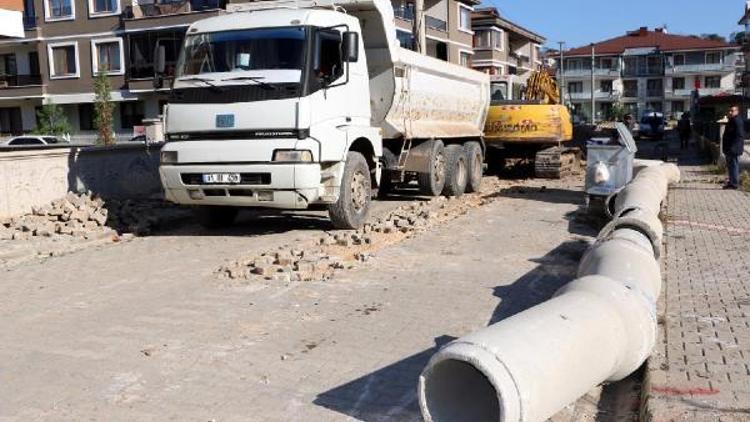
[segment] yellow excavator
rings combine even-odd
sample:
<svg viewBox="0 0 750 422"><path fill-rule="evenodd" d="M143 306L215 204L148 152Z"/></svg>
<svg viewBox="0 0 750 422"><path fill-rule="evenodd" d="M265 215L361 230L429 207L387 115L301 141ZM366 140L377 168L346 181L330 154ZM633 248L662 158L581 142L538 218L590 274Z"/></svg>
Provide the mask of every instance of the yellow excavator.
<svg viewBox="0 0 750 422"><path fill-rule="evenodd" d="M533 160L536 177L557 179L577 171L580 167L580 150L566 145L573 137L573 129L570 113L566 106L562 104L557 83L545 69L532 72L525 84L519 83L516 75L492 76L491 81L491 104L485 126L485 141L488 149L487 158L489 166L493 167L510 159L522 159Z"/></svg>

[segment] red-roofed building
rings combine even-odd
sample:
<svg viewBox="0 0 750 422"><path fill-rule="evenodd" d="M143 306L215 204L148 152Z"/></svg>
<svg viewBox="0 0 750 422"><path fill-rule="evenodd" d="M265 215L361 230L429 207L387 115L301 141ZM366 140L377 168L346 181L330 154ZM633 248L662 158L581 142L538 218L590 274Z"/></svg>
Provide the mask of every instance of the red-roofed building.
<svg viewBox="0 0 750 422"><path fill-rule="evenodd" d="M558 63L558 77L564 77L567 99L572 105L574 113L589 118L591 114L591 54L594 47L594 92L597 120L606 118L614 103L619 102L636 115L653 110L677 117L690 109L693 92L696 88L700 96L735 92L735 81L738 47L724 41L691 36L669 34L665 28L650 29L642 27L621 36L565 51L564 73L560 76Z"/></svg>

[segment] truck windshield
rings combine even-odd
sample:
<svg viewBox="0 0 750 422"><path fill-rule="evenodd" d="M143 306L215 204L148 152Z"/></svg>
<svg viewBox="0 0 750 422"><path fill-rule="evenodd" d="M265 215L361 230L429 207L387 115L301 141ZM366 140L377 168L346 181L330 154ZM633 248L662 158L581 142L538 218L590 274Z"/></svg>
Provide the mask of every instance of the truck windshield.
<svg viewBox="0 0 750 422"><path fill-rule="evenodd" d="M304 27L287 27L283 28L272 28L226 31L189 35L186 39L184 50L178 65L178 77L183 76L222 72L235 72L259 70L300 70L300 75L304 64L305 40L306 36Z"/></svg>
<svg viewBox="0 0 750 422"><path fill-rule="evenodd" d="M491 82L491 104L499 103L509 99L508 94L508 83L503 81L504 82Z"/></svg>

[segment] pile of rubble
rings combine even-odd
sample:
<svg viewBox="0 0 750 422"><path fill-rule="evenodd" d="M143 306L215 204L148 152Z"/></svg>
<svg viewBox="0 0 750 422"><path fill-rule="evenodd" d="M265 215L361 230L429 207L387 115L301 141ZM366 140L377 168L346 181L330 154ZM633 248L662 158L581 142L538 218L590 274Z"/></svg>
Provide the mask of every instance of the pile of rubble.
<svg viewBox="0 0 750 422"><path fill-rule="evenodd" d="M173 206L158 200L140 201L123 200L125 201L111 200L107 201L90 193L78 194L70 192L64 197L53 201L49 204L33 208L31 213L15 217L0 219L0 240L28 240L34 237L48 238L65 237L84 239L101 239L109 237L116 241L118 233L132 233L138 235L148 234L165 218L173 218L176 211Z"/></svg>
<svg viewBox="0 0 750 422"><path fill-rule="evenodd" d="M285 282L298 281L324 281L332 278L337 270L353 268L370 260L376 252L388 245L399 242L442 223L460 217L472 209L492 201L494 196L485 194L489 191L497 192L502 182L498 181L488 181L482 193L466 195L460 198L435 197L428 201L415 202L397 208L381 218L377 218L355 231L342 231L328 232L311 242L280 247L276 250L263 252L231 263L220 268L219 274L230 279L264 280Z"/></svg>

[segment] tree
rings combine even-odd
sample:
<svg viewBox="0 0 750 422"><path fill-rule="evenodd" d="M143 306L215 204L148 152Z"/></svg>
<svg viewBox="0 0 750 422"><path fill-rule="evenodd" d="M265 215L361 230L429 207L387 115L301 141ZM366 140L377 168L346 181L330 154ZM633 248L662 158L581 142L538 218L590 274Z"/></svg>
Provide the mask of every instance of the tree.
<svg viewBox="0 0 750 422"><path fill-rule="evenodd" d="M51 102L43 105L39 111L37 111L37 121L38 123L34 131L36 134L45 135L64 136L68 135L73 131L62 107Z"/></svg>
<svg viewBox="0 0 750 422"><path fill-rule="evenodd" d="M711 34L701 34L701 38L708 40L725 42L726 44L726 38L718 34L713 33Z"/></svg>
<svg viewBox="0 0 750 422"><path fill-rule="evenodd" d="M111 100L111 88L106 69L101 65L99 70L95 76L94 80L95 102L95 124L98 134L97 143L107 145L111 145L115 143L113 132L113 111L114 105Z"/></svg>

